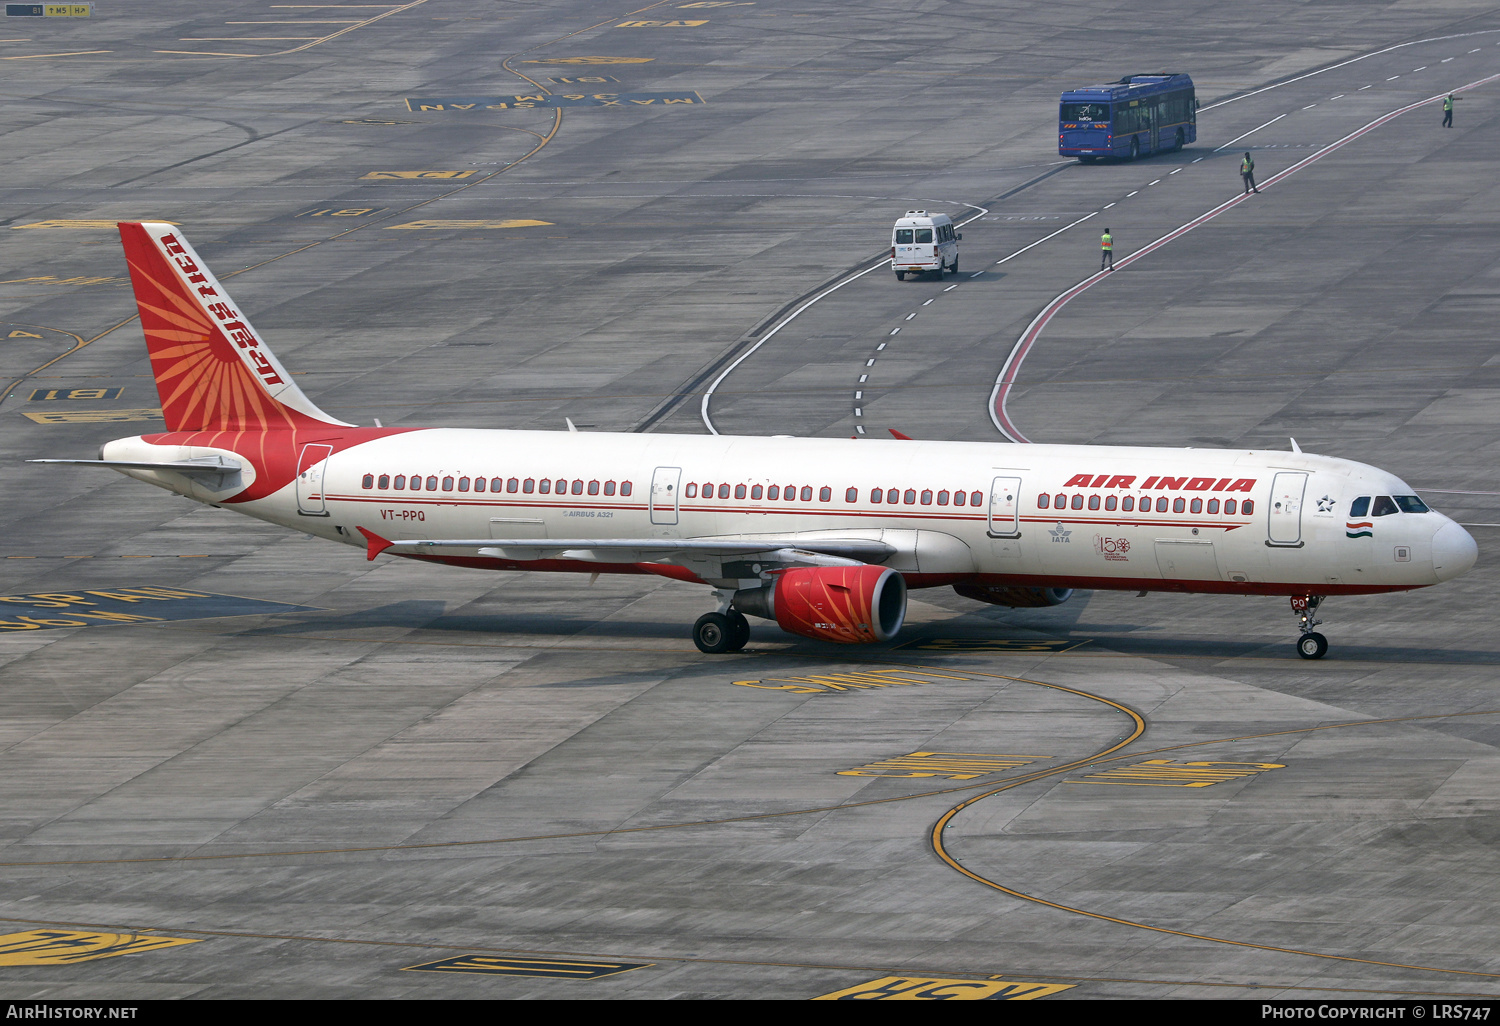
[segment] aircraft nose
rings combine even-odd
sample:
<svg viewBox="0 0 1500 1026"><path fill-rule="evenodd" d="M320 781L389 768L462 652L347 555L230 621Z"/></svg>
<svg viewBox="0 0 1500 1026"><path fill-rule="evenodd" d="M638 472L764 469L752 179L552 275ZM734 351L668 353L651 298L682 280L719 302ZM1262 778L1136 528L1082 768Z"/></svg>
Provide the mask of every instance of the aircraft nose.
<svg viewBox="0 0 1500 1026"><path fill-rule="evenodd" d="M1434 571L1440 581L1446 581L1461 576L1470 570L1476 562L1478 553L1477 542L1460 524L1450 521L1438 529L1432 540L1432 548Z"/></svg>

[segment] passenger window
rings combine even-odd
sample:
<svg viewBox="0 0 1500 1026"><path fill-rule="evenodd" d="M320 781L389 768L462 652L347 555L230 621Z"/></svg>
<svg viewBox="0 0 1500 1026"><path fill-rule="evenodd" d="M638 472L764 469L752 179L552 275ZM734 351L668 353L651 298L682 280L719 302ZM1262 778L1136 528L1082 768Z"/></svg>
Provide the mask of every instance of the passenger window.
<svg viewBox="0 0 1500 1026"><path fill-rule="evenodd" d="M1241 511L1242 515L1248 516L1254 514L1254 502L1248 499L1243 501Z"/></svg>
<svg viewBox="0 0 1500 1026"><path fill-rule="evenodd" d="M1115 495L1110 495L1105 498L1105 509L1108 511L1112 511L1116 510L1118 503L1118 497Z"/></svg>
<svg viewBox="0 0 1500 1026"><path fill-rule="evenodd" d="M921 493L920 500L921 504L926 505L932 504L933 498L933 492L930 490L923 490Z"/></svg>
<svg viewBox="0 0 1500 1026"><path fill-rule="evenodd" d="M812 500L812 486L802 486L800 499L805 502Z"/></svg>
<svg viewBox="0 0 1500 1026"><path fill-rule="evenodd" d="M1224 507L1224 513L1227 515L1235 515L1237 512L1237 501L1233 499L1225 500Z"/></svg>
<svg viewBox="0 0 1500 1026"><path fill-rule="evenodd" d="M1050 505L1050 495L1043 493L1038 496L1037 504L1039 509L1047 509ZM945 493L940 493L940 498L943 494Z"/></svg>
<svg viewBox="0 0 1500 1026"><path fill-rule="evenodd" d="M1135 500L1133 496L1125 496L1122 501L1122 511L1127 512L1133 511L1135 507Z"/></svg>
<svg viewBox="0 0 1500 1026"><path fill-rule="evenodd" d="M913 230L909 228L900 228L895 230L895 244L911 244L913 240Z"/></svg>
<svg viewBox="0 0 1500 1026"><path fill-rule="evenodd" d="M1398 508L1393 500L1387 496L1377 496L1374 500L1371 516L1378 517L1389 515L1398 512Z"/></svg>
<svg viewBox="0 0 1500 1026"><path fill-rule="evenodd" d="M486 479L480 477L474 479L473 486L475 492L482 492L486 491Z"/></svg>
<svg viewBox="0 0 1500 1026"><path fill-rule="evenodd" d="M535 488L535 483L534 479L529 478L524 481L522 489L523 493L532 493Z"/></svg>
<svg viewBox="0 0 1500 1026"><path fill-rule="evenodd" d="M730 485L726 483L723 483L718 486L718 497L721 499L727 499L730 494Z"/></svg>
<svg viewBox="0 0 1500 1026"><path fill-rule="evenodd" d="M470 479L466 477L462 477L458 479L458 491L463 492L468 492L470 484Z"/></svg>
<svg viewBox="0 0 1500 1026"><path fill-rule="evenodd" d="M616 484L614 480L605 481L604 488L604 494L607 496L611 496L615 494L616 488Z"/></svg>
<svg viewBox="0 0 1500 1026"><path fill-rule="evenodd" d="M1371 497L1367 496L1362 496L1353 500L1350 509L1350 514L1351 518L1361 518L1367 516L1369 512Z"/></svg>
<svg viewBox="0 0 1500 1026"><path fill-rule="evenodd" d="M365 489L372 489L374 486L374 474L364 474L362 481L362 487Z"/></svg>
<svg viewBox="0 0 1500 1026"><path fill-rule="evenodd" d="M1156 501L1156 512L1166 512L1168 509L1168 498L1164 497L1158 497Z"/></svg>
<svg viewBox="0 0 1500 1026"><path fill-rule="evenodd" d="M711 483L703 483L702 488L702 494L704 498L712 498L714 493L714 485Z"/></svg>
<svg viewBox="0 0 1500 1026"><path fill-rule="evenodd" d="M690 482L685 486L684 493L684 498L695 498L697 495L697 483Z"/></svg>
<svg viewBox="0 0 1500 1026"><path fill-rule="evenodd" d="M899 500L899 490L893 488L886 491L886 500L888 504L896 504Z"/></svg>
<svg viewBox="0 0 1500 1026"><path fill-rule="evenodd" d="M541 479L539 483L539 492L542 494L550 494L552 483L550 479Z"/></svg>
<svg viewBox="0 0 1500 1026"><path fill-rule="evenodd" d="M917 496L915 489L907 489L904 494L904 504L915 504Z"/></svg>
<svg viewBox="0 0 1500 1026"><path fill-rule="evenodd" d="M556 492L559 494L565 494L567 489L567 483L566 479L558 479L556 482Z"/></svg>
<svg viewBox="0 0 1500 1026"><path fill-rule="evenodd" d="M1192 513L1201 513L1203 508L1203 500L1200 498L1195 498L1191 500L1189 511Z"/></svg>
<svg viewBox="0 0 1500 1026"><path fill-rule="evenodd" d="M1172 507L1173 512L1180 513L1184 512L1186 508L1186 504L1183 498L1180 497L1173 500Z"/></svg>
<svg viewBox="0 0 1500 1026"><path fill-rule="evenodd" d="M883 500L883 489L877 488L872 490L870 500L872 504L880 504Z"/></svg>
<svg viewBox="0 0 1500 1026"><path fill-rule="evenodd" d="M598 495L600 492L600 482L597 480L591 480L588 485L588 495Z"/></svg>
<svg viewBox="0 0 1500 1026"><path fill-rule="evenodd" d="M515 493L518 489L518 479L514 478L510 478L506 483L506 491L509 493ZM497 478L494 483L494 490L499 491L498 483L499 479ZM530 480L528 479L526 491L530 492Z"/></svg>
<svg viewBox="0 0 1500 1026"><path fill-rule="evenodd" d="M427 476L426 490L435 492L438 488L438 478L435 476ZM446 487L451 491L452 483L452 479L448 477Z"/></svg>
<svg viewBox="0 0 1500 1026"><path fill-rule="evenodd" d="M832 493L831 487L827 486L822 486L819 490L819 501L823 502L827 502L831 501Z"/></svg>
<svg viewBox="0 0 1500 1026"><path fill-rule="evenodd" d="M930 228L920 228L915 230L915 242L918 244L931 244L933 241L933 230Z"/></svg>
<svg viewBox="0 0 1500 1026"><path fill-rule="evenodd" d="M1071 499L1071 508L1075 510L1082 509L1084 504L1084 497L1080 494L1074 494Z"/></svg>
<svg viewBox="0 0 1500 1026"><path fill-rule="evenodd" d="M941 506L945 506L949 504L949 492L946 490L940 490L937 494L937 504ZM1041 498L1045 499L1045 495Z"/></svg>
<svg viewBox="0 0 1500 1026"><path fill-rule="evenodd" d="M845 499L846 503L853 503L857 502L858 496L857 488L852 487L847 489Z"/></svg>
<svg viewBox="0 0 1500 1026"><path fill-rule="evenodd" d="M1217 498L1208 500L1207 511L1210 514L1216 514L1219 512L1220 502Z"/></svg>
<svg viewBox="0 0 1500 1026"><path fill-rule="evenodd" d="M747 487L743 484L735 485L734 494L735 499L744 499L747 494Z"/></svg>
<svg viewBox="0 0 1500 1026"><path fill-rule="evenodd" d="M970 505L978 507L981 504L982 492L975 490L970 495Z"/></svg>
<svg viewBox="0 0 1500 1026"><path fill-rule="evenodd" d="M390 476L382 474L379 478L378 483L378 488L382 490L388 489L390 484Z"/></svg>
<svg viewBox="0 0 1500 1026"><path fill-rule="evenodd" d="M758 484L751 487L751 498L754 500L758 500L762 499L764 491L762 486Z"/></svg>
<svg viewBox="0 0 1500 1026"><path fill-rule="evenodd" d="M393 486L395 490L404 490L406 481L405 475L397 475L394 480L394 484Z"/></svg>
<svg viewBox="0 0 1500 1026"><path fill-rule="evenodd" d="M1088 508L1091 510L1096 510L1100 509L1100 497L1097 494L1088 496Z"/></svg>
<svg viewBox="0 0 1500 1026"><path fill-rule="evenodd" d="M1056 508L1061 509L1067 508L1066 507L1067 498L1065 494L1059 493L1055 496L1055 500L1054 504Z"/></svg>
<svg viewBox="0 0 1500 1026"><path fill-rule="evenodd" d="M571 494L578 495L583 494L584 488L584 482L580 479L575 479L571 485Z"/></svg>
<svg viewBox="0 0 1500 1026"><path fill-rule="evenodd" d="M621 483L620 490L620 494L623 496L629 496L632 492L632 482L626 481Z"/></svg>

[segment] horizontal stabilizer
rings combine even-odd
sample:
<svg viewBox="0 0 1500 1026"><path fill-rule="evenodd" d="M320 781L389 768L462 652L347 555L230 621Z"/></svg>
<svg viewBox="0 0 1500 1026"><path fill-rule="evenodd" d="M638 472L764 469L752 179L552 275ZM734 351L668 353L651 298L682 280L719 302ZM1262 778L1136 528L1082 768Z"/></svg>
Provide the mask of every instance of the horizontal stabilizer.
<svg viewBox="0 0 1500 1026"><path fill-rule="evenodd" d="M242 464L226 457L216 455L177 461L139 461L60 459L35 459L25 461L29 463L108 467L112 469L139 469L177 472L191 476L222 476L242 471Z"/></svg>

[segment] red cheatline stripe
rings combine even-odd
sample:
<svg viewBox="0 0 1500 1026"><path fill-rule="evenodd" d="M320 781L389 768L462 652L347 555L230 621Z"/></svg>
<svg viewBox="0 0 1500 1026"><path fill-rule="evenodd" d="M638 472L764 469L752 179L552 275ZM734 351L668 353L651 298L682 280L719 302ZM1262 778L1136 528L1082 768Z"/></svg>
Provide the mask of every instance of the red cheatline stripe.
<svg viewBox="0 0 1500 1026"><path fill-rule="evenodd" d="M1057 313L1073 298L1113 272L1100 271L1081 281L1051 301L1028 326L1012 350L1001 370L990 397L990 415L997 429L1011 441L1022 443L1029 442L1009 417L1006 404L1022 363L1044 328ZM1264 190L1399 116L1414 109L1440 100L1450 93L1464 92L1500 79L1499 73L1401 107L1378 118L1271 177L1259 187ZM1202 214L1115 263L1115 270L1122 269L1246 200L1250 193L1242 193Z"/></svg>

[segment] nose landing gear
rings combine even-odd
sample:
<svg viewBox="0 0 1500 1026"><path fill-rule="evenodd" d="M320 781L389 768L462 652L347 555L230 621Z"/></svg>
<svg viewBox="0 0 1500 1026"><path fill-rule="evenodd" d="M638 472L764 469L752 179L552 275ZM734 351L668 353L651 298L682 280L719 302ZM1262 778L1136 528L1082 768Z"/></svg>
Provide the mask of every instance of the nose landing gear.
<svg viewBox="0 0 1500 1026"><path fill-rule="evenodd" d="M1300 636L1296 644L1298 655L1305 659L1321 659L1329 649L1326 637L1312 629L1324 622L1314 618L1315 612L1323 600L1323 596L1292 596L1290 600L1293 613L1299 617Z"/></svg>

